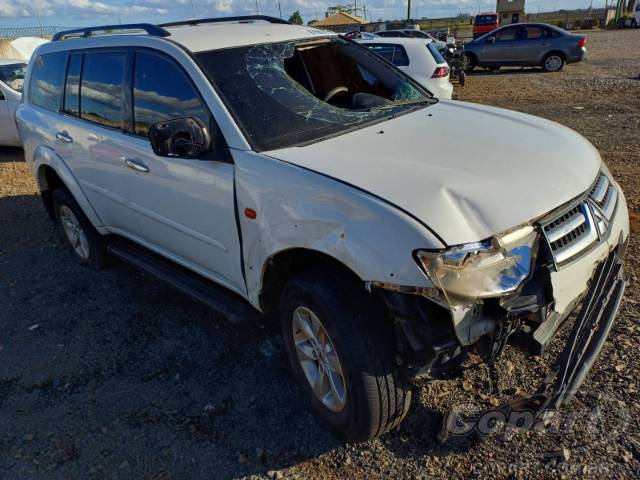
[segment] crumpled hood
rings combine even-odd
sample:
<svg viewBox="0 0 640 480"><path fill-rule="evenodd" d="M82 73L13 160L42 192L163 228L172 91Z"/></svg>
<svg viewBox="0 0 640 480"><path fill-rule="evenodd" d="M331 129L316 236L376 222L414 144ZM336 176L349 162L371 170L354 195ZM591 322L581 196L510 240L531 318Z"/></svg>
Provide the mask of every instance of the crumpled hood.
<svg viewBox="0 0 640 480"><path fill-rule="evenodd" d="M591 144L575 132L559 124L536 117L507 110L460 102L442 101L434 105L397 118L311 145L269 151L268 155L332 177L372 193L409 212L430 227L450 246L482 240L541 216L586 191L595 179L601 164L600 156Z"/></svg>

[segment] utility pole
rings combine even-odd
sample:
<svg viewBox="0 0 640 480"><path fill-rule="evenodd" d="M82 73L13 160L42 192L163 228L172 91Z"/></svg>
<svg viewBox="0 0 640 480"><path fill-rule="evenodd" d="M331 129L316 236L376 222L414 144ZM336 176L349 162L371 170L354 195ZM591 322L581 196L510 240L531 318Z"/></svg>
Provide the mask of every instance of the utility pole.
<svg viewBox="0 0 640 480"><path fill-rule="evenodd" d="M411 0L408 0L407 9L407 20L410 20L411 18Z"/></svg>
<svg viewBox="0 0 640 480"><path fill-rule="evenodd" d="M279 18L282 18L281 6L281 2L279 0L278 4L279 16Z"/></svg>
<svg viewBox="0 0 640 480"><path fill-rule="evenodd" d="M195 12L194 1L192 0L190 0L192 12L192 20L195 20Z"/></svg>
<svg viewBox="0 0 640 480"><path fill-rule="evenodd" d="M255 0L256 10L256 15L259 15L259 9L258 0Z"/></svg>

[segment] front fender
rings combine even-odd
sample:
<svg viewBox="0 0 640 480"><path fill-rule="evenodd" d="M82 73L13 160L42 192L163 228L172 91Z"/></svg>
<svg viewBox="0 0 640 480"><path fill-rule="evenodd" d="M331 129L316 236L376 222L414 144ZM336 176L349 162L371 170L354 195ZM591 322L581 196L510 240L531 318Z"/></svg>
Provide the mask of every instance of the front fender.
<svg viewBox="0 0 640 480"><path fill-rule="evenodd" d="M384 282L417 287L430 287L431 284L412 257L412 251L422 248L443 248L442 243L420 223L394 206L370 194L312 171L252 152L233 151L236 168L236 191L248 293L252 303L258 307L265 265L275 254L291 249L307 249L325 254L342 263L364 281ZM244 215L245 208L256 210L256 219L251 219Z"/></svg>

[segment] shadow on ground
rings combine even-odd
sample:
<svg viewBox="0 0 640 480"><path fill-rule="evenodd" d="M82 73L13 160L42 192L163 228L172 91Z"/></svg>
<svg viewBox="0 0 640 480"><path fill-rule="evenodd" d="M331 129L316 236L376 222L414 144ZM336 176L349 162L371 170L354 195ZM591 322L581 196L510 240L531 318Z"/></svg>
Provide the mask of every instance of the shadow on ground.
<svg viewBox="0 0 640 480"><path fill-rule="evenodd" d="M320 425L293 381L276 325L231 326L205 308L158 281L120 263L101 273L78 265L44 211L38 196L0 197L0 287L6 294L0 297L0 406L4 414L0 429L0 470L17 479L32 473L77 478L112 476L196 478L232 477L287 467L340 447L340 443ZM438 447L432 443L440 418L419 404L404 428L385 437L383 442L400 456L419 456Z"/></svg>

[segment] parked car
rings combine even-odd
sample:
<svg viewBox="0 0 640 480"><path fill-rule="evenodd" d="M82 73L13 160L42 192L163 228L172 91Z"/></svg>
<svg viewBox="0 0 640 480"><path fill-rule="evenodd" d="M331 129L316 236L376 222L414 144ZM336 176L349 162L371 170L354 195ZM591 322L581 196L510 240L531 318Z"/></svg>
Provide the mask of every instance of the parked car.
<svg viewBox="0 0 640 480"><path fill-rule="evenodd" d="M0 146L19 146L20 144L14 116L15 111L20 103L23 87L24 77L27 65L24 60L14 59L0 59Z"/></svg>
<svg viewBox="0 0 640 480"><path fill-rule="evenodd" d="M473 38L475 39L479 37L495 30L500 27L499 18L497 13L483 13L475 16L474 20L473 29Z"/></svg>
<svg viewBox="0 0 640 480"><path fill-rule="evenodd" d="M435 45L434 41L415 38L402 38L380 38L369 40L359 40L358 42L383 57L415 80L439 98L452 99L453 87L450 81L450 70L446 61Z"/></svg>
<svg viewBox="0 0 640 480"><path fill-rule="evenodd" d="M304 393L323 420L348 441L374 438L399 425L409 410L413 385L460 374L460 365L471 351L490 364L497 359L513 333L528 349L541 352L571 313L582 303L560 360L537 396L522 407L540 415L567 402L581 384L610 331L624 288L622 260L630 233L625 196L593 146L577 133L550 121L506 110L432 98L419 84L370 50L331 32L289 24L279 19L258 16L186 21L159 26L147 24L106 26L62 32L38 49L28 69L23 102L15 113L26 157L47 208L80 264L107 267L109 256L122 259L166 281L234 321L266 321L277 312L293 372ZM143 285L134 294L145 297Z"/></svg>
<svg viewBox="0 0 640 480"><path fill-rule="evenodd" d="M380 38L379 36L373 33L357 31L352 31L345 34L344 33L345 38L352 39L350 40L363 39L368 39L366 40Z"/></svg>
<svg viewBox="0 0 640 480"><path fill-rule="evenodd" d="M632 7L627 15L622 16L617 20L616 24L617 28L636 28L640 27L640 2L636 1L636 5Z"/></svg>
<svg viewBox="0 0 640 480"><path fill-rule="evenodd" d="M546 24L525 23L506 26L480 37L465 45L465 53L469 60L469 68L473 69L476 65L496 69L503 66L542 66L547 72L555 72L561 70L566 63L574 63L584 60L587 56L586 43L587 37L583 35L576 35L554 26Z"/></svg>
<svg viewBox="0 0 640 480"><path fill-rule="evenodd" d="M441 50L445 48L447 44L447 42L438 39L433 36L427 32L421 30L415 29L393 29L391 30L385 30L376 32L377 35L386 38L416 38L428 40L432 40L435 44L438 49Z"/></svg>

